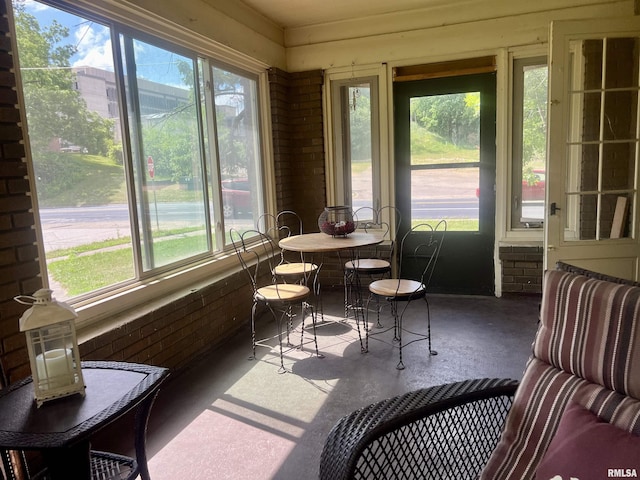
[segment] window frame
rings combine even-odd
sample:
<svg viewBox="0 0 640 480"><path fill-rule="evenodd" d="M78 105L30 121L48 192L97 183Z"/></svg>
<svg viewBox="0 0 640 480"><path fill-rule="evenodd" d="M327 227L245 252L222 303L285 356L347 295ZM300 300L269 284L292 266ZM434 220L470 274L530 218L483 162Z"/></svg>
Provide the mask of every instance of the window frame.
<svg viewBox="0 0 640 480"><path fill-rule="evenodd" d="M349 197L346 190L345 171L349 166L345 163L344 154L342 105L343 101L340 94L341 87L358 84L367 81L371 82L371 104L372 182L373 204L378 207L393 204L394 173L390 167L388 127L388 92L389 72L385 63L381 65L366 65L336 68L325 72L324 93L324 110L327 189L326 196L328 205L344 205Z"/></svg>
<svg viewBox="0 0 640 480"><path fill-rule="evenodd" d="M195 66L199 69L201 58L206 58L208 67L229 68L255 80L256 106L256 125L260 172L259 177L262 189L262 203L266 206L273 205L274 186L270 135L269 108L268 65L236 52L210 39L176 27L144 14L143 9L133 12L116 7L104 8L80 1L81 6L63 1L40 0L43 4L107 24L111 32L112 40L117 42L120 34L132 34L137 39L150 40L155 45L168 45L174 50L187 52L197 60ZM88 328L95 324L103 325L105 319L114 319L134 307L156 301L164 302L175 295L180 295L193 290L193 285L203 281L210 283L237 269L237 260L230 243L218 250L214 244L207 254L194 256L186 260L144 274L136 269L136 279L67 300L78 312L77 326ZM41 272L47 272L37 195L33 195L34 219ZM206 152L201 152L201 161L207 163L207 175L219 184L219 164ZM16 68L16 83L22 123L26 126L26 114L20 71ZM29 142L25 142L25 152L32 192L36 192ZM13 48L16 52L15 23L12 3L8 7L9 24L12 35ZM216 239L225 234L220 210L212 229L216 234ZM131 160L125 168L128 188L134 188L130 170ZM48 274L42 275L43 285L48 286ZM116 82L123 79L116 65ZM207 129L208 120L203 118L201 130ZM123 139L123 149L129 148L128 141ZM124 91L120 91L120 101L124 102ZM129 209L136 207L131 207L133 199L129 197ZM132 230L137 226L131 221ZM218 192L221 197L221 188L217 187Z"/></svg>
<svg viewBox="0 0 640 480"><path fill-rule="evenodd" d="M350 147L351 135L350 126L348 120L349 106L348 89L367 83L370 90L370 119L372 179L372 206L375 210L381 207L380 192L381 179L380 174L380 146L379 135L375 133L379 131L379 112L378 101L373 101L379 97L379 80L377 76L366 76L362 77L339 80L331 82L333 121L335 130L334 143L334 148L336 171L341 173L336 178L336 202L341 205L352 205L353 201Z"/></svg>
<svg viewBox="0 0 640 480"><path fill-rule="evenodd" d="M542 65L541 60L546 58L548 67L547 49L533 48L525 48L509 51L508 58L508 107L507 136L508 140L507 157L507 189L505 193L506 209L505 208L506 230L505 241L510 241L542 242L544 233L544 220L532 229L525 224L520 223L521 203L515 209L516 194L520 200L522 189L522 162L521 153L516 153L522 151L522 113L523 83L518 84L518 90L515 85L516 77L515 70L517 66ZM520 79L524 80L524 76L520 75ZM518 108L520 113L516 114Z"/></svg>
<svg viewBox="0 0 640 480"><path fill-rule="evenodd" d="M512 169L510 199L510 225L512 229L525 229L530 228L541 229L543 225L543 220L539 222L532 222L533 227L529 227L527 222L523 222L522 209L522 153L524 140L523 135L523 115L524 87L524 70L528 67L548 65L546 56L534 56L528 57L514 58L512 70L512 97L513 107L511 121L512 134L511 137L511 161Z"/></svg>

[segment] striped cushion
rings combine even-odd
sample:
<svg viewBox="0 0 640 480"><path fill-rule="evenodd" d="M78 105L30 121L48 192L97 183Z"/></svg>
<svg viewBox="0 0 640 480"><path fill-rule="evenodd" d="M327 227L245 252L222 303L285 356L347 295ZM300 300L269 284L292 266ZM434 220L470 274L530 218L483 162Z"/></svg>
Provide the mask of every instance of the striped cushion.
<svg viewBox="0 0 640 480"><path fill-rule="evenodd" d="M511 410L501 439L482 474L482 479L531 479L555 432L562 413L570 400L576 401L606 421L640 436L640 288L592 279L566 272L549 271L545 274L540 326L533 347L533 355L527 366Z"/></svg>

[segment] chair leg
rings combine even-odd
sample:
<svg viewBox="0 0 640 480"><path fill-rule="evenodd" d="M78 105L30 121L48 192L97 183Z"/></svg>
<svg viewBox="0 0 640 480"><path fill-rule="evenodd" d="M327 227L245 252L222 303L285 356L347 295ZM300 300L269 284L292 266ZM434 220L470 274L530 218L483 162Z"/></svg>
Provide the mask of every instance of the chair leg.
<svg viewBox="0 0 640 480"><path fill-rule="evenodd" d="M324 355L320 354L319 352L317 339L316 326L316 313L314 307L310 304L304 301L303 306L303 314L302 328L300 349L303 350L304 321L304 319L306 316L306 310L309 309L311 310L312 324L313 336L316 355L319 358L324 358Z"/></svg>
<svg viewBox="0 0 640 480"><path fill-rule="evenodd" d="M349 275L348 270L345 269L344 276L343 274L344 290L344 319L348 318L350 299L349 283L350 283L348 276Z"/></svg>
<svg viewBox="0 0 640 480"><path fill-rule="evenodd" d="M292 306L289 306L286 311L287 323L286 321L287 328L286 326L287 340L287 346L290 347L292 346L290 339L290 332L293 328L293 315Z"/></svg>
<svg viewBox="0 0 640 480"><path fill-rule="evenodd" d="M391 302L392 307L394 319L394 341L397 341L399 346L399 361L395 369L401 370L405 369L402 352L403 348L402 339L402 323L404 314L408 301L402 311L398 316L397 302Z"/></svg>
<svg viewBox="0 0 640 480"><path fill-rule="evenodd" d="M251 311L251 331L252 351L252 355L248 358L252 360L256 359L256 343L255 322L255 318L257 307L257 303L258 302L254 301Z"/></svg>
<svg viewBox="0 0 640 480"><path fill-rule="evenodd" d="M393 342L399 342L401 338L400 331L401 326L399 325L398 316L398 307L396 301L391 301L390 304L391 313L394 320L394 333Z"/></svg>
<svg viewBox="0 0 640 480"><path fill-rule="evenodd" d="M384 328L380 320L380 314L382 307L379 296L376 296L376 309L377 313L376 328L380 328L378 329ZM384 277L385 276L381 277L384 278Z"/></svg>
<svg viewBox="0 0 640 480"><path fill-rule="evenodd" d="M432 349L431 340L431 331L430 316L430 312L429 303L427 298L425 294L424 300L425 300L426 305L427 309L426 308L427 312L428 342L429 354L433 356L438 355L437 351L436 351Z"/></svg>
<svg viewBox="0 0 640 480"><path fill-rule="evenodd" d="M279 317L269 304L268 307L274 317L276 321L278 332L278 339L280 354L280 368L277 372L281 374L288 372L287 371L284 365L284 358L282 342L283 338L282 333L282 324L284 317L289 317L288 316L288 309L284 309ZM287 328L287 337L288 335L288 326ZM290 320L286 319L287 323Z"/></svg>

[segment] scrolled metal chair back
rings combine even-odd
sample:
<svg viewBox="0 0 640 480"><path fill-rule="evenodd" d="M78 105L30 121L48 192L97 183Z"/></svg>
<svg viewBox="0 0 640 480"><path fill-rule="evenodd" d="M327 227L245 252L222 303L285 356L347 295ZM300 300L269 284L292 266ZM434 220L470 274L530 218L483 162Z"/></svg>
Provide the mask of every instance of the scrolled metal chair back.
<svg viewBox="0 0 640 480"><path fill-rule="evenodd" d="M260 279L267 269L272 282L274 280L274 275L275 259L280 259L279 251L276 247L271 237L267 234L255 229L251 229L241 232L231 228L230 236L235 252L243 269L247 274L250 280L254 293L259 289Z"/></svg>
<svg viewBox="0 0 640 480"><path fill-rule="evenodd" d="M402 269L406 262L407 258L413 258L424 262L423 268L420 271L419 279L421 284L428 288L432 278L441 250L444 240L447 228L447 224L446 220L440 220L434 227L431 223L423 222L412 227L403 237L400 243L400 254L402 258L399 269L399 277L404 279Z"/></svg>

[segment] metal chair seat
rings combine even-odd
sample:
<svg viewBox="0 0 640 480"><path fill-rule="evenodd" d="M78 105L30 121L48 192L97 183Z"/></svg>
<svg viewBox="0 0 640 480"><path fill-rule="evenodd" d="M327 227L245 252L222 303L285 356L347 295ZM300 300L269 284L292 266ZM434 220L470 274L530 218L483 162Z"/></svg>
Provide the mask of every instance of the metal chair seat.
<svg viewBox="0 0 640 480"><path fill-rule="evenodd" d="M418 281L406 279L383 279L372 282L369 286L370 292L376 295L387 298L392 298L396 300L409 299L415 299L426 294L426 286Z"/></svg>
<svg viewBox="0 0 640 480"><path fill-rule="evenodd" d="M345 270L352 271L368 275L380 275L391 271L391 263L387 260L375 258L364 258L345 262Z"/></svg>
<svg viewBox="0 0 640 480"><path fill-rule="evenodd" d="M274 269L274 274L281 277L294 277L307 276L317 271L319 267L316 264L307 262L295 262L291 263L284 263L277 265Z"/></svg>
<svg viewBox="0 0 640 480"><path fill-rule="evenodd" d="M308 298L311 292L309 288L303 285L295 284L272 284L257 289L255 296L258 301L274 304L284 304L300 302Z"/></svg>

